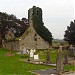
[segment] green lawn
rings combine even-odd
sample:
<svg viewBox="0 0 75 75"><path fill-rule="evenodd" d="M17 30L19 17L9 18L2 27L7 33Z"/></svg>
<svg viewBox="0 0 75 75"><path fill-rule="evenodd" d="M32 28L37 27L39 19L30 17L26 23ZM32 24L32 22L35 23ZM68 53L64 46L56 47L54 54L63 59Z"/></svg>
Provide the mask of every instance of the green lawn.
<svg viewBox="0 0 75 75"><path fill-rule="evenodd" d="M50 56L50 60L52 63L56 63L57 51L55 50L51 50L50 52L49 50ZM48 51L44 50L38 50L39 57L42 61L46 61L46 52Z"/></svg>
<svg viewBox="0 0 75 75"><path fill-rule="evenodd" d="M57 50L51 50L50 53L50 59L51 63L56 63L57 54ZM38 51L39 55L39 56L42 61L46 61L46 51L44 50L45 51L40 50ZM75 65L73 65L67 64L69 65L64 65L64 71L75 71Z"/></svg>
<svg viewBox="0 0 75 75"><path fill-rule="evenodd" d="M5 56L5 55L8 51L9 50L1 49L0 50L0 73L1 75L12 74L20 74L24 75L22 74L27 75L35 75L33 74L29 71L41 69L52 68L51 66L36 65L27 63L26 62L18 61L22 58L23 59L20 55L15 54L15 53L14 51L14 56ZM27 57L27 56L26 55L26 57Z"/></svg>
<svg viewBox="0 0 75 75"><path fill-rule="evenodd" d="M30 64L19 60L22 59L27 59L28 57L28 55L23 55L25 56L18 55L14 52L13 51L14 55L12 56L8 56L4 55L9 51L5 49L0 49L0 75L4 75L8 74L6 75L11 74L16 74L29 75L35 75L30 72L30 71L34 70L43 69L50 68L54 68L51 66L38 65ZM42 61L46 61L46 51L44 50L45 51L39 50L38 52L39 56ZM50 54L51 62L54 63L56 62L56 56L57 52L55 51L50 51ZM64 70L70 70L75 71L75 69L74 65L65 65L64 68Z"/></svg>
<svg viewBox="0 0 75 75"><path fill-rule="evenodd" d="M65 71L75 71L75 65L65 65L64 68Z"/></svg>

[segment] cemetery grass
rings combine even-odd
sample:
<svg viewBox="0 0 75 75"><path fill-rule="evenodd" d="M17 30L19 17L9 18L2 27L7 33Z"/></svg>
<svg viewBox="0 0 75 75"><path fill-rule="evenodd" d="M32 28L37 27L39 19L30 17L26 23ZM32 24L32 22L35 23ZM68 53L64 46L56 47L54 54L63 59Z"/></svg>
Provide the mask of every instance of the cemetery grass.
<svg viewBox="0 0 75 75"><path fill-rule="evenodd" d="M32 74L31 71L36 70L43 69L54 68L56 67L50 66L39 65L31 64L27 63L23 61L20 61L20 59L27 59L30 57L27 55L19 55L14 52L12 53L15 55L11 56L6 56L6 53L9 52L8 50L4 49L0 49L0 74L4 75L9 74L16 74L29 75L34 75L36 74ZM46 51L45 50L41 51L43 50L38 50L37 54L38 52L39 56L39 59L40 57L41 61L46 61ZM56 63L56 59L57 55L56 56L57 52L55 49L54 51L50 51L50 55L51 61L52 63ZM73 65L65 65L64 68L65 71L75 71L75 66Z"/></svg>
<svg viewBox="0 0 75 75"><path fill-rule="evenodd" d="M50 55L50 62L52 63L56 63L57 53L57 51L53 49L54 50L49 51ZM38 50L37 54L38 53L39 54L39 58L43 61L45 62L46 60L46 52L48 51L44 50Z"/></svg>
<svg viewBox="0 0 75 75"><path fill-rule="evenodd" d="M57 50L54 49L50 51L50 62L52 63L56 63L57 54ZM39 55L39 56L42 61L46 61L46 51L44 49L42 53L42 50L40 50L38 51ZM67 64L68 65L64 65L64 71L75 71L75 65Z"/></svg>
<svg viewBox="0 0 75 75"><path fill-rule="evenodd" d="M65 65L64 68L65 71L75 71L75 65Z"/></svg>
<svg viewBox="0 0 75 75"><path fill-rule="evenodd" d="M22 59L27 59L28 57L26 54L23 58L21 55L17 55L14 51L13 54L15 55L11 56L6 56L6 53L9 52L8 50L4 49L0 49L0 73L1 75L5 75L12 74L10 75L15 74L29 75L34 75L36 74L32 74L31 71L36 70L42 69L55 68L52 66L48 66L40 65L30 64L19 60Z"/></svg>

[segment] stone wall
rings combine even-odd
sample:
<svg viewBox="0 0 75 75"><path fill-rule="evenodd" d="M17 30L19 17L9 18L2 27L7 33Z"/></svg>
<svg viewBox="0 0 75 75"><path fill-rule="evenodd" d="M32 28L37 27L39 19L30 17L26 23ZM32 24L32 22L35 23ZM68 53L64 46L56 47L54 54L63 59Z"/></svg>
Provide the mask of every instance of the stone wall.
<svg viewBox="0 0 75 75"><path fill-rule="evenodd" d="M5 48L9 50L19 51L19 41L7 42L3 41L2 44L3 44L3 48Z"/></svg>
<svg viewBox="0 0 75 75"><path fill-rule="evenodd" d="M22 37L20 41L19 42L20 47L23 48L25 47L27 49L49 49L49 44L45 41L37 34L36 33L30 33L29 35L24 38ZM37 35L36 40L35 38L35 34Z"/></svg>
<svg viewBox="0 0 75 75"><path fill-rule="evenodd" d="M30 26L27 30L23 35L24 35L21 39L19 43L20 43L20 47L22 48L25 47L27 49L49 49L49 43L45 41L38 35L33 27L32 13L33 9L31 9L33 8L29 9L29 16L28 14L29 18L29 24ZM27 33L28 30L28 35Z"/></svg>
<svg viewBox="0 0 75 75"><path fill-rule="evenodd" d="M38 35L33 27L33 22L32 17L33 9L31 9L33 8L29 9L29 16L28 14L29 19L28 17L29 22L29 26L30 26L20 38L20 40L11 42L5 42L5 44L3 44L4 47L10 50L12 49L17 51L21 50L20 51L24 49L24 48L29 49L49 49L49 43L45 41Z"/></svg>

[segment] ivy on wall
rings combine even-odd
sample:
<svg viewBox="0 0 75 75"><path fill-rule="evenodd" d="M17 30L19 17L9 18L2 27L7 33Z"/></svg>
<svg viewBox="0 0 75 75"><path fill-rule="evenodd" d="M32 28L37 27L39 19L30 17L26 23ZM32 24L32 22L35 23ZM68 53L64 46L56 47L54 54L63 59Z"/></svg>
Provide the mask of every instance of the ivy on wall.
<svg viewBox="0 0 75 75"><path fill-rule="evenodd" d="M34 6L33 7L33 12L32 13L33 17L32 15L33 22L33 26L36 31L38 34L39 35L46 41L50 44L52 43L52 38L53 40L52 35L52 33L45 27L43 22L42 19L42 9L38 7Z"/></svg>

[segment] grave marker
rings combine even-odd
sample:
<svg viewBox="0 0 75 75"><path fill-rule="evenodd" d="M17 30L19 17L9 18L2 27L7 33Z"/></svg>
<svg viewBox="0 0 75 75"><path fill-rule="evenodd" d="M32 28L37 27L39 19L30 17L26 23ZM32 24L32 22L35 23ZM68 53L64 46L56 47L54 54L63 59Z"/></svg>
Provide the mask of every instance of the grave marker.
<svg viewBox="0 0 75 75"><path fill-rule="evenodd" d="M63 72L63 58L62 51L58 51L57 58L57 64L56 62L57 67L57 71L58 73Z"/></svg>
<svg viewBox="0 0 75 75"><path fill-rule="evenodd" d="M33 57L34 56L34 52L31 48L30 53L30 57Z"/></svg>
<svg viewBox="0 0 75 75"><path fill-rule="evenodd" d="M38 54L36 55L34 55L34 60L38 60L39 59Z"/></svg>
<svg viewBox="0 0 75 75"><path fill-rule="evenodd" d="M27 51L24 46L23 50L23 54L27 54Z"/></svg>

